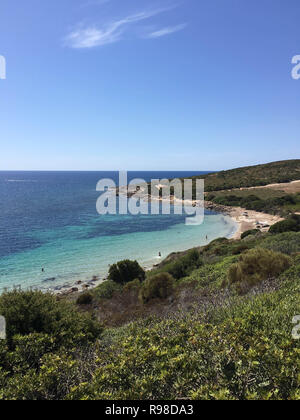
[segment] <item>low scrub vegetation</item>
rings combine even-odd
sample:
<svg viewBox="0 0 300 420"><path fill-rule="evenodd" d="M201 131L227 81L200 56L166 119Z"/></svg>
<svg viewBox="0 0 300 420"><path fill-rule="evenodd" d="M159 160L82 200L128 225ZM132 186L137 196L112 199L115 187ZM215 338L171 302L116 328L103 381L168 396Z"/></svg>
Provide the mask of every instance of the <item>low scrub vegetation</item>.
<svg viewBox="0 0 300 420"><path fill-rule="evenodd" d="M272 226L271 225L270 232L272 233L276 233L291 232L300 232L300 215L293 214L285 220L282 221L277 223Z"/></svg>
<svg viewBox="0 0 300 420"><path fill-rule="evenodd" d="M300 194L288 194L278 191L274 191L270 189L264 189L260 190L253 190L226 192L208 194L207 200L223 206L241 207L246 209L273 214L279 214L283 215L288 214L294 209L300 208Z"/></svg>
<svg viewBox="0 0 300 420"><path fill-rule="evenodd" d="M193 249L184 255L169 261L168 260L164 263L160 265L158 269L152 271L149 275L156 274L159 272L166 272L172 275L177 280L187 276L194 270L200 267L203 263L200 257L199 250Z"/></svg>
<svg viewBox="0 0 300 420"><path fill-rule="evenodd" d="M76 305L41 292L13 292L0 296L0 314L7 318L7 340L0 340L0 399L42 400L141 399L259 400L300 400L300 341L292 337L292 318L300 312L300 232L288 232L278 234L248 235L246 240L236 241L219 239L206 246L186 253L174 254L157 267L140 278L130 274L131 281L107 281L88 293L92 295L93 305ZM181 266L181 274L175 279L172 275L176 263ZM96 320L105 318L105 327Z"/></svg>
<svg viewBox="0 0 300 420"><path fill-rule="evenodd" d="M88 305L92 303L93 301L93 295L91 293L87 292L85 292L78 297L77 302L76 300L77 305Z"/></svg>
<svg viewBox="0 0 300 420"><path fill-rule="evenodd" d="M246 292L252 287L258 284L264 280L270 279L278 276L288 269L292 263L291 258L283 254L261 248L256 248L240 256L239 262L231 266L229 270L228 277L229 284L235 286L239 292Z"/></svg>
<svg viewBox="0 0 300 420"><path fill-rule="evenodd" d="M284 183L296 180L299 180L300 160L289 160L287 161L282 161L259 165L255 166L245 167L209 174L204 176L200 176L200 178L205 180L205 191L214 191L245 187L262 186L275 183ZM192 177L195 179L198 177Z"/></svg>
<svg viewBox="0 0 300 420"><path fill-rule="evenodd" d="M244 239L251 235L255 235L260 233L260 230L258 229L252 229L247 231L246 231L242 233L241 238L242 239Z"/></svg>
<svg viewBox="0 0 300 420"><path fill-rule="evenodd" d="M110 299L113 297L114 293L120 292L122 290L122 286L120 284L110 280L106 280L92 291L93 295L96 299Z"/></svg>
<svg viewBox="0 0 300 420"><path fill-rule="evenodd" d="M160 273L148 278L144 283L141 289L139 297L143 303L147 303L154 299L165 299L171 295L173 291L174 287L174 280L172 276L168 273Z"/></svg>

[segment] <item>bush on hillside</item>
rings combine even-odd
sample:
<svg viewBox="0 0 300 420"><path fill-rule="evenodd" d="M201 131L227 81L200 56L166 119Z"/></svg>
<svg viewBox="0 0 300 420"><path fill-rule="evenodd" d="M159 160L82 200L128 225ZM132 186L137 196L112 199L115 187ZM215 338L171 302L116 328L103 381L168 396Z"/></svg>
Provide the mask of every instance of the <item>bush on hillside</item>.
<svg viewBox="0 0 300 420"><path fill-rule="evenodd" d="M200 267L202 265L202 261L201 261L199 252L195 249L194 249L190 251L189 250L188 254L174 262L169 268L168 271L175 279L180 279L187 276L189 274L195 269Z"/></svg>
<svg viewBox="0 0 300 420"><path fill-rule="evenodd" d="M82 294L77 298L77 302L76 300L77 305L88 305L92 303L93 301L93 297L91 293L90 292L86 292Z"/></svg>
<svg viewBox="0 0 300 420"><path fill-rule="evenodd" d="M255 235L261 231L258 229L252 229L247 231L246 231L242 233L241 238L241 239L245 239L247 237L251 235Z"/></svg>
<svg viewBox="0 0 300 420"><path fill-rule="evenodd" d="M136 279L128 283L124 286L124 292L134 291L138 291L140 289L141 285L141 283L139 279Z"/></svg>
<svg viewBox="0 0 300 420"><path fill-rule="evenodd" d="M110 280L107 280L102 283L93 290L93 296L97 299L111 299L113 296L115 292L119 292L123 289L121 285Z"/></svg>
<svg viewBox="0 0 300 420"><path fill-rule="evenodd" d="M173 291L174 287L174 278L168 273L161 273L147 279L144 283L141 289L139 297L142 302L146 303L153 299L165 299L171 295Z"/></svg>
<svg viewBox="0 0 300 420"><path fill-rule="evenodd" d="M244 252L249 250L249 248L246 244L242 243L239 243L239 244L232 248L232 254L235 255L239 255L243 253Z"/></svg>
<svg viewBox="0 0 300 420"><path fill-rule="evenodd" d="M300 230L300 215L293 214L285 220L284 220L273 225L270 229L270 233L274 233L275 234L280 233L293 231L294 232L299 232Z"/></svg>
<svg viewBox="0 0 300 420"><path fill-rule="evenodd" d="M71 343L80 342L86 342L90 339L93 340L100 334L101 329L97 323L91 320L88 315L80 314L73 305L64 301L58 301L56 297L50 294L45 294L41 292L24 292L14 291L0 296L0 314L5 317L7 326L7 340L10 345L16 335L23 336L36 333L50 335L52 339L61 344L66 346Z"/></svg>
<svg viewBox="0 0 300 420"><path fill-rule="evenodd" d="M238 263L232 265L229 270L228 277L229 284L235 286L239 292L243 292L265 280L278 276L290 267L292 262L291 258L283 254L260 248L255 248L246 253L241 255Z"/></svg>
<svg viewBox="0 0 300 420"><path fill-rule="evenodd" d="M265 238L261 244L261 247L269 249L274 251L289 255L300 253L300 232L284 232L286 233L276 234L277 235L270 234Z"/></svg>
<svg viewBox="0 0 300 420"><path fill-rule="evenodd" d="M203 262L197 249L193 249L181 257L176 256L175 260L164 262L157 268L149 272L149 276L153 276L157 274L162 272L164 273L168 273L177 280L181 279L191 274L193 270L197 269L203 265Z"/></svg>
<svg viewBox="0 0 300 420"><path fill-rule="evenodd" d="M109 279L115 282L123 285L136 279L143 281L145 278L145 272L141 266L139 265L137 261L124 260L117 263L111 266L109 270Z"/></svg>

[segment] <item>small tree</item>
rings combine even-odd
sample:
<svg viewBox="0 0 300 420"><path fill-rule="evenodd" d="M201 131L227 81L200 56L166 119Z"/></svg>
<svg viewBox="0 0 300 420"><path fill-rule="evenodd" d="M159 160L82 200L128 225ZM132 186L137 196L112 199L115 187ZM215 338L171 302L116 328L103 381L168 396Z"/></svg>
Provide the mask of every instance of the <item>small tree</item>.
<svg viewBox="0 0 300 420"><path fill-rule="evenodd" d="M132 281L136 279L143 281L145 278L145 272L141 266L139 265L137 261L124 260L117 263L111 266L109 272L109 279L117 283L121 284L125 284Z"/></svg>

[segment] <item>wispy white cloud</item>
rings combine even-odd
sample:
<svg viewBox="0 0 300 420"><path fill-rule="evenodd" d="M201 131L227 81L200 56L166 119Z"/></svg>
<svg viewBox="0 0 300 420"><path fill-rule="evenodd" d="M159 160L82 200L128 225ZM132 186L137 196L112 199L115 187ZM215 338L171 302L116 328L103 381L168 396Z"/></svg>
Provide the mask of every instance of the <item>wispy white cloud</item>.
<svg viewBox="0 0 300 420"><path fill-rule="evenodd" d="M151 33L147 35L147 38L158 38L172 34L180 31L186 28L187 24L181 24L179 25L170 27L166 27Z"/></svg>
<svg viewBox="0 0 300 420"><path fill-rule="evenodd" d="M65 39L65 44L70 47L78 49L87 48L91 48L108 44L114 43L121 40L124 33L130 25L150 18L168 10L169 9L160 9L158 10L146 11L132 15L122 19L111 22L101 27L94 25L95 26L81 27L78 29L71 32Z"/></svg>

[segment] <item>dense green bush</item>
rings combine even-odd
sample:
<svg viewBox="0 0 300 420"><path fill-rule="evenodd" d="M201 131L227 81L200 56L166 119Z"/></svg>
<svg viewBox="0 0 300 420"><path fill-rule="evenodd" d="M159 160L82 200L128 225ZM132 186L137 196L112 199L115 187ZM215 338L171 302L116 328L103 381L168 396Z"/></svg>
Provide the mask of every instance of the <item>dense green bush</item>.
<svg viewBox="0 0 300 420"><path fill-rule="evenodd" d="M164 272L168 273L177 280L187 276L194 270L202 266L203 263L198 250L196 249L191 249L187 254L175 259L175 260L161 265L158 269L154 269L153 271L148 274L148 276L152 276Z"/></svg>
<svg viewBox="0 0 300 420"><path fill-rule="evenodd" d="M142 302L146 303L153 299L165 299L171 295L173 291L174 287L174 280L172 276L168 273L161 273L147 279L144 283L141 289L139 297Z"/></svg>
<svg viewBox="0 0 300 420"><path fill-rule="evenodd" d="M229 284L235 285L240 292L247 291L249 287L251 287L267 279L278 276L290 267L292 262L291 258L283 254L260 248L255 248L246 253L241 255L238 263L232 265L229 270L228 276Z"/></svg>
<svg viewBox="0 0 300 420"><path fill-rule="evenodd" d="M88 305L92 303L93 301L93 295L89 292L85 292L78 296L76 303L79 305Z"/></svg>
<svg viewBox="0 0 300 420"><path fill-rule="evenodd" d="M238 255L248 250L249 250L249 248L246 244L242 243L243 244L239 244L232 248L232 254L234 255Z"/></svg>
<svg viewBox="0 0 300 420"><path fill-rule="evenodd" d="M5 317L7 326L7 338L10 344L15 335L23 336L34 333L41 333L51 335L54 339L67 345L68 342L80 341L82 336L83 342L87 336L93 339L100 333L98 324L93 322L88 316L77 312L73 305L63 301L58 301L56 297L49 294L44 294L41 292L23 292L13 291L15 292L6 293L0 296L0 314Z"/></svg>
<svg viewBox="0 0 300 420"><path fill-rule="evenodd" d="M110 280L107 280L102 283L98 286L92 291L93 295L96 299L111 299L116 291L117 292L118 292L122 290L122 285L121 285Z"/></svg>
<svg viewBox="0 0 300 420"><path fill-rule="evenodd" d="M258 229L251 229L253 230L249 230L242 233L241 238L241 239L245 239L247 237L251 235L255 235L261 231Z"/></svg>
<svg viewBox="0 0 300 420"><path fill-rule="evenodd" d="M137 261L124 260L117 263L111 266L109 270L109 279L115 282L123 285L138 278L142 282L145 278L145 271L140 266Z"/></svg>
<svg viewBox="0 0 300 420"><path fill-rule="evenodd" d="M275 234L280 233L293 231L294 232L300 232L300 215L293 214L285 220L284 220L273 225L270 229L270 233L274 233Z"/></svg>
<svg viewBox="0 0 300 420"><path fill-rule="evenodd" d="M261 242L260 246L274 251L283 253L289 255L300 253L300 232L287 232L279 234L273 235L275 234L270 234Z"/></svg>
<svg viewBox="0 0 300 420"><path fill-rule="evenodd" d="M125 291L123 292L134 291L138 291L140 289L141 285L141 283L139 279L136 279L126 284L123 289Z"/></svg>
<svg viewBox="0 0 300 420"><path fill-rule="evenodd" d="M173 265L168 268L168 272L176 279L180 279L186 276L194 270L202 265L202 262L200 258L199 252L195 249L189 251L188 254L173 263Z"/></svg>

